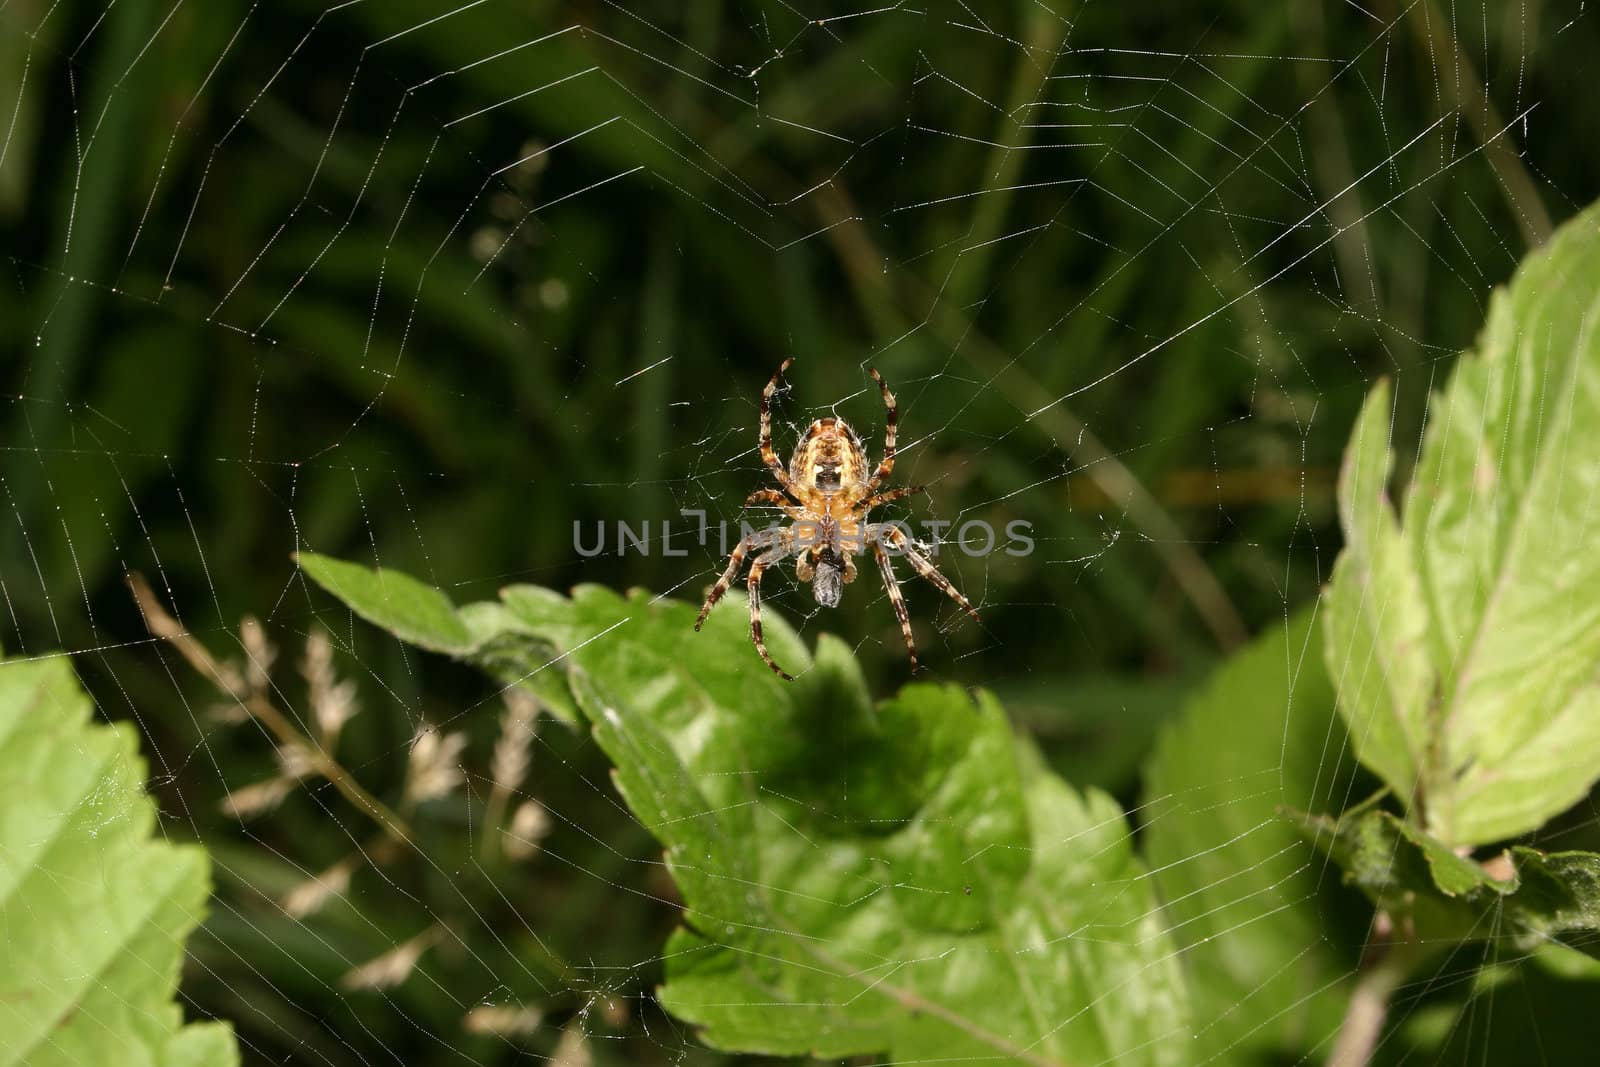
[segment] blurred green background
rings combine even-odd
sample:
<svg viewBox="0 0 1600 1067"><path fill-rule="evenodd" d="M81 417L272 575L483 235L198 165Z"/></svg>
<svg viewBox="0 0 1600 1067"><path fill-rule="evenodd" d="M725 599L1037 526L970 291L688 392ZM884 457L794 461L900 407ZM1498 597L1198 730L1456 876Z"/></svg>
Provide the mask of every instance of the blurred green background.
<svg viewBox="0 0 1600 1067"><path fill-rule="evenodd" d="M107 718L138 719L170 835L203 839L217 857L218 900L184 983L192 1010L234 1019L252 1062L508 1062L581 1024L596 1062L715 1062L650 1002L657 950L676 915L651 842L609 798L604 762L585 738L545 724L525 790L553 814L543 854L513 869L475 866L483 779L426 809L432 866L359 872L349 900L301 923L272 900L371 836L329 788L298 790L267 817L243 822L218 810L227 792L273 774L272 749L260 733L212 717L217 694L170 650L150 642L123 577L136 570L216 655L239 659L239 619L254 613L280 648L281 701L305 710L293 666L312 627L328 627L365 710L346 729L339 756L379 796L399 793L409 741L423 719L469 733L468 763L487 765L500 705L477 679L360 626L300 580L290 554L301 547L409 571L468 601L508 583L639 585L697 601L720 565L716 544L695 544L679 508L737 523L741 499L765 480L754 446L758 392L782 358L795 357L776 411L780 453L811 418L837 410L878 448L882 411L864 369L876 365L901 399L899 482L929 485L903 518L1032 523L1033 555L941 558L986 617L974 627L929 588L906 584L928 673L996 690L1068 777L1131 798L1152 733L1219 656L1315 595L1338 547L1331 487L1350 418L1376 376L1398 382L1400 441L1416 440L1428 390L1475 335L1491 288L1558 222L1600 192L1592 84L1600 15L1574 2L998 3L800 10L786 3L289 3L11 0L0 8L0 218L7 272L0 296L5 405L0 641L12 653L67 649ZM772 576L766 604L812 639L825 629L851 640L880 691L905 680L906 658L884 593L868 573L835 612L820 613L791 577ZM437 921L456 935L396 990L345 992L340 975ZM477 1003L538 1004L549 1022L529 1037L463 1036L462 1016ZM572 527L650 520L656 552L580 556ZM664 519L685 557L660 552Z"/></svg>

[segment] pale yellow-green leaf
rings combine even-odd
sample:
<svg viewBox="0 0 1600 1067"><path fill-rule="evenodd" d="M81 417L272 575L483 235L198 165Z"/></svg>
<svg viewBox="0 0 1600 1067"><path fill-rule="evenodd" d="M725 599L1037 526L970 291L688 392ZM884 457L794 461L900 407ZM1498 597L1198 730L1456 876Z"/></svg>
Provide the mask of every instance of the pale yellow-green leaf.
<svg viewBox="0 0 1600 1067"><path fill-rule="evenodd" d="M1387 781L1438 838L1456 846L1487 842L1527 832L1583 797L1600 775L1600 442L1600 212L1597 206L1565 225L1547 247L1524 262L1508 288L1494 294L1489 319L1475 351L1463 356L1443 391L1431 399L1421 456L1406 492L1399 528L1382 494L1389 466L1386 393L1380 387L1368 401L1350 446L1341 483L1341 511L1347 542L1329 590L1328 661L1358 756Z"/></svg>
<svg viewBox="0 0 1600 1067"><path fill-rule="evenodd" d="M1406 798L1412 797L1429 772L1430 707L1437 674L1429 660L1426 617L1419 580L1389 501L1387 486L1391 471L1389 440L1391 401L1388 383L1381 383L1368 397L1346 450L1338 491L1340 517L1348 542L1337 561L1324 605L1329 642L1328 671L1334 680L1355 753Z"/></svg>
<svg viewBox="0 0 1600 1067"><path fill-rule="evenodd" d="M184 1025L174 994L186 936L202 919L209 890L207 858L197 846L177 846L155 837L155 805L142 793L143 767L131 729L91 724L93 710L64 657L0 661L0 1067L79 1067L86 1064L116 1064L120 1067L225 1067L238 1061L232 1031L220 1024Z"/></svg>

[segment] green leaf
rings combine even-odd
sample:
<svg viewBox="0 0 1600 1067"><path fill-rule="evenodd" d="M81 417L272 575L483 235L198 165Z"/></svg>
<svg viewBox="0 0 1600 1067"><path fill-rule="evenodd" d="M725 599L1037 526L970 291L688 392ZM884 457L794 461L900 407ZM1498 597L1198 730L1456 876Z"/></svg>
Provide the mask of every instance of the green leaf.
<svg viewBox="0 0 1600 1067"><path fill-rule="evenodd" d="M360 565L304 551L295 557L305 573L362 617L409 643L473 663L507 686L516 685L533 693L554 716L572 725L580 716L561 670L553 669L559 653L555 644L530 624L543 618L526 586L506 589L504 602L478 602L457 609L445 594L399 571L370 569Z"/></svg>
<svg viewBox="0 0 1600 1067"><path fill-rule="evenodd" d="M1600 774L1600 553L1593 551L1600 484L1600 208L1590 208L1523 264L1508 289L1496 292L1476 353L1463 356L1443 394L1432 397L1422 451L1399 521L1385 493L1391 469L1389 388L1375 388L1359 417L1340 477L1340 512L1347 542L1328 589L1327 660L1357 755L1386 781L1434 836L1451 845L1474 845L1526 833L1584 797Z"/></svg>
<svg viewBox="0 0 1600 1067"><path fill-rule="evenodd" d="M662 1002L671 1012L703 1027L707 1042L731 1050L831 1057L883 1052L901 1063L949 1057L978 1062L1184 1062L1189 1042L1181 981L1117 804L1104 794L1077 795L1020 747L994 699L946 686L910 685L895 699L873 709L853 658L840 642L824 636L813 667L792 687L776 681L749 653L741 628L736 642L680 651L695 615L689 606L580 588L569 610L584 635L627 622L614 641L595 641L574 656L574 692L616 768L618 785L641 820L662 842L686 903L685 928L670 943Z"/></svg>
<svg viewBox="0 0 1600 1067"><path fill-rule="evenodd" d="M1284 805L1300 809L1343 806L1352 780L1344 733L1320 654L1322 636L1309 609L1293 617L1226 662L1162 735L1148 767L1142 810L1146 815L1145 851L1189 975L1198 1027L1194 1062L1267 1062L1299 1060L1331 1038L1343 1015L1367 917L1343 915L1342 893L1323 876L1323 861L1278 812Z"/></svg>
<svg viewBox="0 0 1600 1067"><path fill-rule="evenodd" d="M457 614L471 636L471 649L466 658L506 686L517 686L533 693L556 717L569 724L576 724L581 718L561 670L554 668L558 653L553 643L538 634L514 615L506 605L496 602L479 602L463 606Z"/></svg>
<svg viewBox="0 0 1600 1067"><path fill-rule="evenodd" d="M1525 846L1518 846L1509 850L1515 873L1521 884L1508 902L1513 921L1527 943L1548 938L1571 946L1600 959L1600 942L1595 937L1600 931L1600 854L1581 851L1546 853Z"/></svg>
<svg viewBox="0 0 1600 1067"><path fill-rule="evenodd" d="M201 919L209 892L207 859L202 849L154 840L155 806L142 792L144 769L131 728L91 725L92 704L78 686L65 657L6 660L0 667L0 931L0 1067L71 1067L98 1062L150 1067L235 1064L237 1049L230 1028L221 1023L185 1024L173 999L185 938Z"/></svg>
<svg viewBox="0 0 1600 1067"><path fill-rule="evenodd" d="M1182 976L1118 804L1100 792L1079 795L1046 770L1037 754L1014 735L994 698L948 686L915 684L875 707L849 648L825 635L812 658L792 630L770 614L765 636L775 657L800 677L783 683L755 657L738 606L726 605L696 634L694 607L635 591L625 598L601 587L579 586L569 598L534 587L509 587L496 605L464 607L475 651L513 639L534 652L523 670L564 681L615 767L615 782L634 813L665 847L665 862L684 898L683 925L668 942L662 1003L719 1048L782 1055L888 1055L899 1061L1168 1064L1187 1063L1191 1042Z"/></svg>
<svg viewBox="0 0 1600 1067"><path fill-rule="evenodd" d="M1325 599L1328 669L1338 681L1339 701L1357 756L1405 798L1424 790L1430 797L1440 782L1421 780L1433 766L1429 760L1433 724L1428 720L1438 682L1426 656L1428 620L1419 582L1386 494L1392 463L1389 449L1390 389L1382 382L1368 397L1348 445L1339 482L1339 512L1348 543L1337 559Z"/></svg>
<svg viewBox="0 0 1600 1067"><path fill-rule="evenodd" d="M436 589L395 570L376 570L315 553L301 552L294 557L304 572L364 618L407 642L429 650L458 655L463 654L472 646L472 636L458 616L449 598Z"/></svg>
<svg viewBox="0 0 1600 1067"><path fill-rule="evenodd" d="M1520 952L1528 952L1554 941L1600 958L1600 854L1575 851L1550 853L1519 846L1502 853L1494 871L1458 853L1408 822L1387 811L1373 810L1336 820L1323 815L1301 817L1302 830L1341 865L1348 883L1358 886L1418 942L1444 944L1468 940L1505 939Z"/></svg>

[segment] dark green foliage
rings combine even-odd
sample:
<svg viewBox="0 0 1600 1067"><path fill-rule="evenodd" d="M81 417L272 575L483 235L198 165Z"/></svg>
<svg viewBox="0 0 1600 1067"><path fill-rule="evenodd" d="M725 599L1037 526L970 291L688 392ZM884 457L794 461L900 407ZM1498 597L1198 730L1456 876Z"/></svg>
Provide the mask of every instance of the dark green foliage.
<svg viewBox="0 0 1600 1067"><path fill-rule="evenodd" d="M1148 772L1147 843L1171 936L1184 945L1181 974L1160 925L1126 945L1102 931L1074 952L1089 913L1095 930L1138 931L1157 914L1130 857L1115 805L1078 801L1007 728L997 706L923 684L874 709L852 656L826 636L812 661L787 626L770 628L772 646L801 676L785 685L743 651L743 617L723 611L697 636L690 605L584 585L571 597L519 585L458 613L436 591L406 577L309 555L306 571L363 616L484 666L511 686L561 677L616 769L616 784L637 817L666 847L666 864L684 898L683 926L669 939L661 1004L700 1027L707 1043L732 1050L827 1056L884 1051L901 1060L960 1050L965 1058L1053 1062L1147 1054L1159 1062L1201 1046L1210 1060L1350 1045L1361 1028L1344 1006L1368 994L1387 999L1427 959L1485 939L1548 956L1561 941L1588 952L1600 927L1600 854L1513 847L1486 867L1408 818L1352 805L1345 720L1363 731L1352 751L1388 780L1448 803L1438 778L1395 776L1418 752L1451 751L1450 720L1405 702L1421 641L1393 619L1411 608L1393 518L1381 508L1389 461L1376 425L1388 395L1377 389L1349 449L1341 488L1349 534L1324 631L1305 613L1226 664L1163 739ZM1369 936L1343 928L1319 868L1282 812L1312 806L1344 814L1296 815L1301 833L1330 856L1378 908ZM1529 269L1507 300L1591 249L1595 237L1580 219ZM1480 761L1477 806L1492 811L1551 783L1496 777ZM1379 670L1378 698L1348 687L1340 698L1326 668L1347 669L1352 631L1368 644L1355 663ZM1132 963L1132 987L1114 1008L1086 1015L1093 1028L1047 1025L1058 1013L1081 1020ZM1535 351L1570 360L1572 384L1592 377L1592 354L1544 345ZM1590 746L1528 756L1566 769L1593 766ZM1600 461L1581 439L1562 452L1587 478ZM1536 482L1510 488L1505 513L1523 516ZM1567 625L1544 600L1530 623L1539 634ZM1432 1048L1451 1039L1412 1027L1397 1040ZM1187 986L1205 1023L1186 1041ZM1583 271L1573 271L1560 295L1582 304ZM1496 333L1530 328L1503 313ZM1562 705L1523 712L1560 719ZM1374 1028L1354 1046L1376 1048Z"/></svg>
<svg viewBox="0 0 1600 1067"><path fill-rule="evenodd" d="M1302 819L1304 833L1344 868L1347 879L1423 943L1440 950L1460 941L1505 938L1511 948L1527 952L1552 939L1600 957L1600 854L1578 851L1547 853L1520 845L1507 850L1492 872L1477 862L1459 855L1418 828L1385 811L1372 811L1335 821L1326 817Z"/></svg>
<svg viewBox="0 0 1600 1067"><path fill-rule="evenodd" d="M910 581L907 593L932 678L990 687L1037 750L1010 754L1007 841L1037 834L1032 783L1062 780L1059 818L1118 815L1103 874L1144 869L1119 829L1148 763L1135 843L1150 867L1207 1057L1318 1062L1360 966L1371 908L1275 809L1338 816L1379 785L1349 765L1347 741L1389 782L1381 732L1344 728L1331 694L1374 679L1371 650L1328 635L1331 600L1307 620L1343 543L1333 482L1359 412L1417 558L1459 506L1495 522L1526 502L1514 487L1459 494L1473 450L1424 423L1493 395L1488 335L1468 373L1445 385L1489 315L1489 291L1600 190L1593 88L1595 5L1533 2L922 4L807 26L844 5L512 1L0 2L0 516L0 642L26 656L65 647L104 718L137 721L167 833L209 847L219 888L181 988L199 1010L235 1020L248 1062L491 1064L554 1055L563 1026L588 1027L599 1064L727 1062L660 1007L653 991L738 975L683 908L652 835L605 784L624 741L547 723L501 821L488 810L502 686L528 691L564 723L588 723L582 699L631 708L684 661L727 674L716 708L775 708L759 741L766 781L830 799L841 847L890 848L873 818L914 819L948 750L873 755L885 710L1001 731L993 703L920 683L880 706L908 680L892 613L869 571L831 614L776 572L766 602L780 657L815 667L789 690L762 673L731 605L678 657L646 652L621 629L579 650L571 620L574 586L615 614L682 616L721 565L716 541L695 543L679 507L737 523L741 499L767 477L754 453L756 393L782 357L797 357L776 407L779 451L808 419L837 409L875 441L882 417L863 367L877 365L902 399L900 481L932 488L895 515L1032 522L1034 556L940 560L985 612L979 629ZM333 753L374 796L403 807L409 749L422 723L467 734L462 787L406 813L422 848L388 855L379 829L322 777L308 777L270 815L244 822L219 810L233 792L276 775L273 737L147 631L123 580L140 570L187 631L239 669L238 618L258 613L281 650L269 694L309 733L313 708L294 670L307 635L327 628L363 706ZM1398 996L1384 1056L1478 1064L1591 1053L1551 1025L1593 997L1594 979L1504 942L1472 942ZM1524 789L1446 843L1481 846L1473 864L1584 793L1578 729L1553 742L1508 735L1438 774L1518 766ZM1546 477L1523 578L1592 560L1592 487ZM1489 420L1517 483L1562 409L1540 372ZM671 519L684 556L576 552L572 524ZM443 930L409 982L388 991L344 989L349 970L428 930ZM1524 660L1478 678L1536 684L1549 658L1570 698L1591 661L1545 639L1504 643ZM1553 328L1516 330L1500 361L1583 321L1548 274L1514 303ZM540 857L516 863L489 847L517 804L536 799L552 816ZM345 893L306 919L284 914L284 896L352 855L369 855ZM481 1005L536 1004L547 1016L530 1038L464 1033L463 1017ZM1591 815L1543 828L1545 853L1600 848ZM648 720L694 791L716 793L677 750L684 724ZM700 1001L706 1033L730 1046L748 1019ZM1432 631L1434 679L1453 692L1455 634ZM1453 577L1465 605L1498 573L1480 557ZM1400 491L1415 481L1455 487L1442 507ZM1513 683L1509 701L1532 723L1546 706ZM1420 810L1403 784L1375 803L1394 813ZM671 590L653 608L597 589ZM386 579L376 600L347 584L375 567ZM859 1046L918 1038L877 1022ZM993 876L1011 888L1050 873L1040 866ZM335 609L308 574L362 604ZM1482 416L1448 420L1476 447ZM1251 633L1265 636L1195 690ZM1583 621L1581 590L1559 617Z"/></svg>
<svg viewBox="0 0 1600 1067"><path fill-rule="evenodd" d="M1280 815L1285 806L1314 811L1341 810L1354 786L1344 731L1335 711L1333 691L1321 661L1321 631L1308 609L1277 626L1215 673L1161 738L1147 771L1143 806L1145 851L1166 904L1167 921L1184 949L1182 958L1194 994L1199 1040L1207 1056L1292 1055L1329 1039L1338 1026L1350 993L1365 917L1353 921L1318 855Z"/></svg>
<svg viewBox="0 0 1600 1067"><path fill-rule="evenodd" d="M691 605L583 585L569 599L536 587L512 586L495 605L468 605L479 644L452 650L468 660L513 635L525 640L521 662L497 656L497 672L563 679L615 770L616 785L641 823L665 845L665 863L684 899L683 924L665 947L664 1006L700 1028L708 1044L733 1050L828 1057L884 1051L901 1061L956 1054L968 1061L1062 1063L1113 1058L1132 1063L1184 1063L1189 1042L1185 995L1150 890L1115 801L1097 791L1081 796L1042 767L1031 745L1014 735L993 698L930 683L907 686L896 699L874 707L854 658L836 638L824 637L813 661L786 626L768 628L773 650L803 673L793 685L780 681L749 652L738 612L721 612L698 634ZM405 631L437 634L454 630L436 594L406 577L311 556L306 569L360 613Z"/></svg>

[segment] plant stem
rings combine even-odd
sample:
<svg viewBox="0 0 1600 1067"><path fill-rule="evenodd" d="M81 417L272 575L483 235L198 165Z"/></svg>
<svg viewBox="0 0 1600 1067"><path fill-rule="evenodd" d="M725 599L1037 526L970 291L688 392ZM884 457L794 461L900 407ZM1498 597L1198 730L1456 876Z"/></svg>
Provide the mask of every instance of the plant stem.
<svg viewBox="0 0 1600 1067"><path fill-rule="evenodd" d="M129 572L126 579L151 635L169 642L201 674L216 685L221 692L235 700L255 719L267 727L280 744L301 750L318 773L354 804L375 821L387 836L401 844L415 847L409 824L359 784L342 765L261 694L249 692L235 670L219 662L179 621L166 611L144 577L136 572Z"/></svg>
<svg viewBox="0 0 1600 1067"><path fill-rule="evenodd" d="M386 835L398 842L415 847L409 823L359 784L345 768L295 726L275 705L258 695L249 699L246 706L251 715L266 725L282 744L300 748L309 756L317 772L349 800L376 822Z"/></svg>
<svg viewBox="0 0 1600 1067"><path fill-rule="evenodd" d="M1420 945L1410 940L1382 940L1394 929L1385 912L1376 917L1359 977L1344 1016L1327 1067L1367 1067L1382 1035L1393 993L1408 977L1423 955Z"/></svg>

